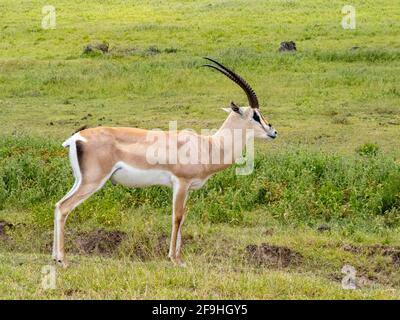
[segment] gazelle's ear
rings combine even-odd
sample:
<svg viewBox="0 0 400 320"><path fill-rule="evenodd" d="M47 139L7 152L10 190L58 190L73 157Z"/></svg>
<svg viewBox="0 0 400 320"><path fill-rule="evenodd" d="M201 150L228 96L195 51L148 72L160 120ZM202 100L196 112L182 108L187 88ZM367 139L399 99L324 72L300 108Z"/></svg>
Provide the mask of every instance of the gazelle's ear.
<svg viewBox="0 0 400 320"><path fill-rule="evenodd" d="M239 115L243 115L243 109L235 104L234 102L231 102L231 104L229 108L223 108L221 109L228 113L233 112L231 111L238 113Z"/></svg>
<svg viewBox="0 0 400 320"><path fill-rule="evenodd" d="M243 110L242 108L238 106L232 101L230 106L232 111L233 111L241 115L243 115Z"/></svg>

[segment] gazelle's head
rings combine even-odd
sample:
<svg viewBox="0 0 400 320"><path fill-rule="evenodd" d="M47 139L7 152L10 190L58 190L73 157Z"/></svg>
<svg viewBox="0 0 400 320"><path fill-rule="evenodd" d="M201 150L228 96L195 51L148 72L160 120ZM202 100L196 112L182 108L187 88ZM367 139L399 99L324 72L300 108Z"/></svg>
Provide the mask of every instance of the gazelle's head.
<svg viewBox="0 0 400 320"><path fill-rule="evenodd" d="M254 137L271 140L277 138L277 132L262 114L261 114L257 97L254 91L246 81L240 76L220 63L210 58L205 57L208 60L214 62L217 66L209 64L203 65L219 71L237 84L243 89L247 96L249 104L249 107L241 107L232 102L229 108L222 108L231 114L230 116L236 121L238 127L245 129L254 129Z"/></svg>

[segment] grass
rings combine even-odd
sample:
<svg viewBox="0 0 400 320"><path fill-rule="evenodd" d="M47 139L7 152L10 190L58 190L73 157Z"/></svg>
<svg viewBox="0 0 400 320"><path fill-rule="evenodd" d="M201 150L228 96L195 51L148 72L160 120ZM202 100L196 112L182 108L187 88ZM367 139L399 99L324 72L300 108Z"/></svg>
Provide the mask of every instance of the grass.
<svg viewBox="0 0 400 320"><path fill-rule="evenodd" d="M357 30L342 30L340 1L150 1L93 1L89 3L77 1L57 1L57 27L53 30L40 29L42 3L4 0L0 5L0 219L14 224L0 238L0 298L93 298L125 298L364 299L398 299L400 279L398 268L400 191L399 111L400 21L397 1L353 1L357 14ZM243 93L219 75L200 67L204 56L211 56L233 67L250 82L258 94L263 112L279 131L279 138L271 144L258 143L255 171L251 176L235 176L232 168L212 178L204 189L192 193L188 205L189 214L184 227L184 255L188 265L186 269L175 268L165 259L170 228L171 194L166 188L129 189L109 185L72 213L68 222L68 247L71 266L66 270L57 270L57 288L45 291L41 285L42 267L50 263L49 251L52 238L52 212L54 205L73 184L66 151L59 145L81 125L125 126L168 129L168 120L177 120L179 128L218 128L226 115L219 109L232 101L246 103ZM285 248L302 257L300 262L283 266L272 254L254 257L250 249L262 250L267 246ZM347 263L357 270L358 290L342 290L342 268ZM294 55L277 53L280 41L295 40L298 50ZM86 44L109 43L109 53L83 53ZM85 240L103 234L94 249ZM122 238L115 243L116 231Z"/></svg>
<svg viewBox="0 0 400 320"><path fill-rule="evenodd" d="M30 268L35 268L35 276L15 281L14 271L11 278L6 278L2 296L9 298L166 298L399 298L397 288L400 283L398 268L399 239L398 232L400 224L399 213L400 167L391 158L368 145L346 157L300 150L285 150L268 156L260 154L256 157L255 173L246 177L236 176L232 168L216 175L204 189L192 193L188 205L189 214L184 233L184 254L189 266L182 273L168 263L166 256L168 247L167 242L170 227L171 195L167 188L126 189L109 184L72 213L68 223L67 246L72 262L71 269L58 271L57 289L43 292L39 270L50 263L49 251L52 243L52 212L54 204L67 190L73 182L67 168L66 152L53 141L20 136L4 138L1 147L1 173L2 179L0 220L10 221L15 225L7 233L0 250L4 274L17 263L16 273L31 274ZM302 256L300 265L288 260L288 265L282 265L275 255L253 258L248 246L262 247L267 244L290 250ZM358 271L359 291L352 293L342 289L340 285L343 275L340 270L344 264L351 264ZM91 274L83 283L78 274ZM117 231L123 241L115 241ZM20 290L20 283L27 287L25 291ZM120 277L121 269L129 272ZM109 283L109 277L118 279Z"/></svg>
<svg viewBox="0 0 400 320"><path fill-rule="evenodd" d="M368 221L368 229L372 231L369 223L374 219L374 226L378 229L389 225L397 227L399 222L386 214L390 211L397 210L400 203L398 195L400 188L400 168L393 158L381 154L375 145L367 144L356 149L353 156L342 157L331 154L311 152L300 149L277 151L268 155L259 153L256 157L254 173L247 176L236 176L234 166L216 175L201 190L192 192L188 206L192 217L201 222L242 224L262 222L246 220L246 212L264 208L268 210L268 215L283 224L304 224L312 226L329 221L358 224ZM31 222L46 227L51 227L54 218L49 213L55 204L69 189L73 182L68 165L67 151L50 140L21 137L5 137L0 145L2 158L0 199L1 209L8 210L16 209L27 210L34 208ZM140 189L116 187L109 183L71 216L71 220L81 223L92 220L100 225L120 226L122 212L133 208L145 208L151 210L170 211L172 198L169 189L164 187L155 187ZM212 197L213 202L206 201Z"/></svg>
<svg viewBox="0 0 400 320"><path fill-rule="evenodd" d="M325 233L320 233L309 228L272 226L274 233L267 235L265 226L242 226L238 234L238 227L220 224L196 224L190 218L185 229L185 255L188 266L183 270L172 266L165 257L164 252L156 253L157 247L150 244L161 232L156 230L160 228L160 218L135 214L124 225L132 238L126 238L115 253L106 256L98 255L70 254L70 266L67 270L57 269L57 287L53 290L45 290L41 287L43 267L49 264L48 249L42 244L51 242L51 233L23 227L17 232L23 239L13 236L15 243L8 243L9 246L17 246L1 255L1 265L3 280L0 291L5 298L154 298L237 298L274 299L313 298L353 299L370 298L398 298L399 275L387 256L375 256L350 252L344 249L348 243L358 246L398 242L398 237L388 232L385 239L380 235L366 235L362 232L357 232L350 236L345 234L345 230L334 229ZM246 259L246 246L250 244L261 244L265 242L291 248L303 255L303 262L299 265L280 267L276 265L260 266ZM354 291L342 290L340 283L343 276L340 271L344 263L353 265L362 284L360 289ZM137 245L140 241L140 248L146 247L148 252L138 251ZM168 219L164 216L163 223ZM250 215L262 214L258 212Z"/></svg>

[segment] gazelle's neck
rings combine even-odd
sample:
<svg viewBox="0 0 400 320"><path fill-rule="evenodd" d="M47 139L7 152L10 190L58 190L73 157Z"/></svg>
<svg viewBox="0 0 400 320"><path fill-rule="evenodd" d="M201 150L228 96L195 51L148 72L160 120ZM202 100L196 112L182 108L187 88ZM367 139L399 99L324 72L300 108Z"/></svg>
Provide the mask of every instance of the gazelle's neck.
<svg viewBox="0 0 400 320"><path fill-rule="evenodd" d="M239 120L239 116L233 112L231 112L225 120L221 126L218 130L214 135L215 137L221 135L225 132L230 130L239 129L239 125L240 126L242 121Z"/></svg>
<svg viewBox="0 0 400 320"><path fill-rule="evenodd" d="M232 111L218 130L212 137L213 144L217 145L226 161L228 158L231 164L232 164L241 156L244 149L249 140L253 138L252 130L249 130L246 125L246 122L239 118L239 115L233 112Z"/></svg>

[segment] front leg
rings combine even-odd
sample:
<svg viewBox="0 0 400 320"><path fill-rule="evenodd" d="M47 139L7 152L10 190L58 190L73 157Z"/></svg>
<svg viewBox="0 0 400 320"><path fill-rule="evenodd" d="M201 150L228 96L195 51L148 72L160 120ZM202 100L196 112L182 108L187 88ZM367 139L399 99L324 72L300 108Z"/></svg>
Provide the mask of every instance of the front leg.
<svg viewBox="0 0 400 320"><path fill-rule="evenodd" d="M178 179L173 186L173 203L172 226L171 240L170 244L169 257L171 261L181 266L185 266L183 262L180 255L181 241L181 233L182 225L184 220L186 199L187 199L189 183L182 179Z"/></svg>

